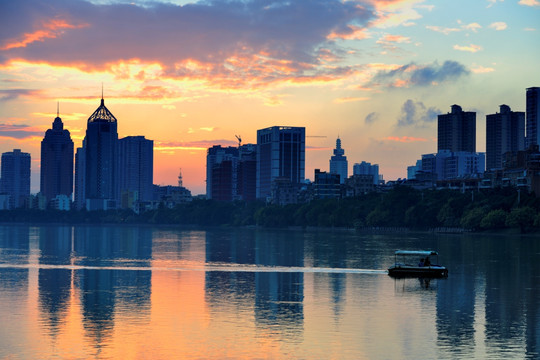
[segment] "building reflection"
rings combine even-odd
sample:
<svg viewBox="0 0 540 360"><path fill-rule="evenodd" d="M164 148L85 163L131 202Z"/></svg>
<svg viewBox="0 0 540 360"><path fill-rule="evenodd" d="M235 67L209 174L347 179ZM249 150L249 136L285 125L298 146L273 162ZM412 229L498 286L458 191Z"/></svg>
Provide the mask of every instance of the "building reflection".
<svg viewBox="0 0 540 360"><path fill-rule="evenodd" d="M30 231L28 226L18 226L9 225L5 226L0 226L0 237L2 252L2 257L7 262L19 264L23 264L28 262L30 252L29 245ZM0 289L14 293L21 292L27 292L28 286L29 271L25 268L6 268L1 270L0 283Z"/></svg>
<svg viewBox="0 0 540 360"><path fill-rule="evenodd" d="M456 238L451 241L441 243L440 252L444 259L444 265L451 269L450 272L451 280L442 279L438 280L436 309L437 313L437 324L438 344L443 349L453 349L457 347L468 352L461 354L463 358L474 358L475 338L475 308L477 279L475 263L479 260L474 256L475 252L467 250L467 244L460 246L452 242L461 240ZM462 269L452 266L451 262L457 260L462 264Z"/></svg>
<svg viewBox="0 0 540 360"><path fill-rule="evenodd" d="M80 292L84 328L88 336L95 340L95 344L103 344L105 339L111 336L114 324L115 309L119 306L127 306L139 321L150 313L151 279L150 262L152 255L152 246L151 230L143 227L78 227L74 229L74 250L75 264L84 268L75 272L75 281Z"/></svg>
<svg viewBox="0 0 540 360"><path fill-rule="evenodd" d="M255 240L251 231L209 231L205 233L206 237L205 246L205 260L207 264L230 264L230 266L241 265L250 265L254 264L255 254ZM255 285L255 272L231 271L207 271L205 274L205 293L206 303L212 308L218 307L226 300L228 304L239 304L241 299L245 300L253 297Z"/></svg>
<svg viewBox="0 0 540 360"><path fill-rule="evenodd" d="M304 272L297 272L277 271L275 272L256 272L255 277L255 319L258 324L265 327L279 325L280 331L289 334L302 334L304 314L303 310L304 288ZM255 247L256 251L255 264L261 266L304 267L304 240L302 232L257 232L255 236L256 240Z"/></svg>
<svg viewBox="0 0 540 360"><path fill-rule="evenodd" d="M65 317L67 306L68 308L71 291L72 270L57 268L44 268L40 267L38 277L38 285L41 323L42 327L53 334L58 332L61 323ZM72 228L65 226L45 226L39 228L39 244L40 254L38 259L40 264L51 265L69 265L71 260L72 242Z"/></svg>
<svg viewBox="0 0 540 360"><path fill-rule="evenodd" d="M495 258L508 260L497 264L486 263L485 309L486 325L486 342L490 348L499 349L499 344L504 343L522 344L525 348L528 356L538 356L539 346L539 315L540 297L538 291L538 286L540 266L538 260L540 249L537 239L524 238L516 245L516 241L500 241L489 244L489 252Z"/></svg>

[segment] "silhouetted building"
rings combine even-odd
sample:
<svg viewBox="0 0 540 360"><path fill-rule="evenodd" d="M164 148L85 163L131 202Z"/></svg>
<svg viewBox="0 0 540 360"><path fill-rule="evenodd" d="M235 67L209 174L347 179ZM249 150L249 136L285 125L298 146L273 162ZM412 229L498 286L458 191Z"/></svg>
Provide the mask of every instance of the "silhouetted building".
<svg viewBox="0 0 540 360"><path fill-rule="evenodd" d="M422 172L427 173L436 174L436 180L446 180L469 177L480 177L485 171L485 153L455 152L444 150L442 150L435 154L426 154L422 155Z"/></svg>
<svg viewBox="0 0 540 360"><path fill-rule="evenodd" d="M355 174L346 179L345 186L345 193L347 197L354 197L362 195L371 192L375 191L375 185L373 180L374 176L369 174Z"/></svg>
<svg viewBox="0 0 540 360"><path fill-rule="evenodd" d="M7 152L2 154L1 161L1 169L0 194L4 194L9 195L9 208L17 208L25 206L29 200L30 194L30 180L31 158L30 154L22 152L20 149L14 149L13 152Z"/></svg>
<svg viewBox="0 0 540 360"><path fill-rule="evenodd" d="M515 112L511 111L510 107L506 105L500 105L500 112L495 114L486 115L486 169L498 169L502 168L503 156L506 152L524 150L525 144L525 112Z"/></svg>
<svg viewBox="0 0 540 360"><path fill-rule="evenodd" d="M85 149L85 160L86 164L85 190L86 206L88 210L95 210L116 208L116 203L119 197L118 190L118 171L117 167L118 145L117 120L111 112L105 107L103 97L100 105L96 110L88 119L85 141L84 145Z"/></svg>
<svg viewBox="0 0 540 360"><path fill-rule="evenodd" d="M257 165L257 146L253 144L246 144L239 147L239 157L237 181L237 195L240 200L248 201L252 201L256 199L256 187Z"/></svg>
<svg viewBox="0 0 540 360"><path fill-rule="evenodd" d="M41 162L40 185L40 192L45 196L46 201L50 201L60 195L64 195L71 199L73 191L73 166L74 146L68 130L63 129L63 124L61 118L57 115L52 125L52 129L47 130L44 138L41 143Z"/></svg>
<svg viewBox="0 0 540 360"><path fill-rule="evenodd" d="M318 169L315 169L314 174L315 181L313 185L315 198L321 199L336 198L340 198L341 194L340 175L332 173L322 172Z"/></svg>
<svg viewBox="0 0 540 360"><path fill-rule="evenodd" d="M476 152L476 112L464 112L459 105L451 105L451 113L438 115L438 151L445 150L456 152Z"/></svg>
<svg viewBox="0 0 540 360"><path fill-rule="evenodd" d="M373 177L373 184L378 186L379 182L379 165L377 164L372 164L368 162L363 161L360 163L355 163L353 167L353 175L372 175Z"/></svg>
<svg viewBox="0 0 540 360"><path fill-rule="evenodd" d="M527 148L533 145L540 145L540 128L539 124L540 118L540 87L532 87L526 89L526 146Z"/></svg>
<svg viewBox="0 0 540 360"><path fill-rule="evenodd" d="M83 140L83 147L77 149L75 156L75 182L74 205L75 209L80 210L86 207L85 186L86 188L86 158L84 142Z"/></svg>
<svg viewBox="0 0 540 360"><path fill-rule="evenodd" d="M286 178L293 184L300 184L305 178L305 127L295 127L275 126L257 130L257 198L268 198L272 193L272 182L278 178Z"/></svg>
<svg viewBox="0 0 540 360"><path fill-rule="evenodd" d="M336 141L336 147L333 151L334 155L330 158L330 173L334 174L338 174L340 177L340 183L343 185L348 176L348 163L347 158L344 154L344 149L341 148L341 139L338 137Z"/></svg>
<svg viewBox="0 0 540 360"><path fill-rule="evenodd" d="M144 138L144 136L129 136L118 140L118 166L119 193L121 198L125 198L124 193L136 193L137 201L144 202L152 201L153 197L153 141ZM121 201L123 208L125 204Z"/></svg>
<svg viewBox="0 0 540 360"><path fill-rule="evenodd" d="M218 145L212 147L207 150L207 198L224 201L232 201L237 196L237 170L239 158L238 147L222 147Z"/></svg>

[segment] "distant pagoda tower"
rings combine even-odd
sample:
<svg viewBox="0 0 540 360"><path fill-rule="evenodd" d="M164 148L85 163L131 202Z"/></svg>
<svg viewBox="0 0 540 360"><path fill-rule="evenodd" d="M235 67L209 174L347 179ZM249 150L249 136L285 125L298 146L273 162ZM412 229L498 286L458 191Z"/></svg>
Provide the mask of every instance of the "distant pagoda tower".
<svg viewBox="0 0 540 360"><path fill-rule="evenodd" d="M69 131L63 128L63 124L59 114L59 106L57 103L57 115L52 124L52 128L47 130L41 144L41 161L40 184L40 191L45 197L48 202L60 195L66 195L70 200L73 192L73 167L74 145Z"/></svg>
<svg viewBox="0 0 540 360"><path fill-rule="evenodd" d="M335 174L340 174L340 183L343 184L348 176L348 164L347 157L343 155L345 151L341 147L341 140L338 135L336 142L336 147L333 151L333 155L330 160L330 173Z"/></svg>
<svg viewBox="0 0 540 360"><path fill-rule="evenodd" d="M88 210L94 210L116 208L115 202L118 200L118 166L117 162L118 146L117 120L113 114L108 110L104 103L103 95L102 94L101 104L88 119L87 124L86 136L84 141L85 163L86 178L85 179L85 196Z"/></svg>

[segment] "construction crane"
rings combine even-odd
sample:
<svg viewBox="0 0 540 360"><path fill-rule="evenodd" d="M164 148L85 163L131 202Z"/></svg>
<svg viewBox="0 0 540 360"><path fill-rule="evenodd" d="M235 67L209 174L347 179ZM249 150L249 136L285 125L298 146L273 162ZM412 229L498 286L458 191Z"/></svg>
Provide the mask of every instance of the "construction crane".
<svg viewBox="0 0 540 360"><path fill-rule="evenodd" d="M240 135L235 135L236 139L237 137L238 143L239 148L241 145L242 140Z"/></svg>

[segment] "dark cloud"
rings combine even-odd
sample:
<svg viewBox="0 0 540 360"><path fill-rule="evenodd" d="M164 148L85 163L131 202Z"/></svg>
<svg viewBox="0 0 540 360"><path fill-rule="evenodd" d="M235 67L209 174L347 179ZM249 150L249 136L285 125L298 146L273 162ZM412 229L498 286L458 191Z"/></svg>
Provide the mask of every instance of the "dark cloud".
<svg viewBox="0 0 540 360"><path fill-rule="evenodd" d="M180 77L232 75L238 81L245 81L255 73L259 77L269 77L292 73L312 76L319 61L319 48L333 43L327 39L330 33L347 31L349 25L365 26L375 15L368 1L362 6L359 2L334 0L295 0L207 1L181 6L168 3L146 3L144 7L131 4L95 4L79 0L19 0L6 2L2 6L0 41L0 61L18 58L61 65L74 65L84 70L105 69L118 62L138 59L144 62L156 62L162 64L167 75ZM202 63L207 66L184 66L187 60ZM248 71L241 75L237 71Z"/></svg>
<svg viewBox="0 0 540 360"><path fill-rule="evenodd" d="M431 85L443 82L455 80L463 76L467 76L470 72L464 65L458 62L447 60L441 65L437 62L430 64L419 65L414 63L407 64L393 70L380 72L374 77L373 84L386 85L392 87L400 87L423 86Z"/></svg>
<svg viewBox="0 0 540 360"><path fill-rule="evenodd" d="M39 90L23 89L10 89L6 90L0 90L0 101L7 101L11 100L16 99L22 96L35 96L39 94L40 92Z"/></svg>
<svg viewBox="0 0 540 360"><path fill-rule="evenodd" d="M370 112L366 117L364 121L366 125L367 124L372 124L377 121L379 116L378 113L374 112Z"/></svg>
<svg viewBox="0 0 540 360"><path fill-rule="evenodd" d="M44 136L44 131L39 131L34 128L30 127L27 125L20 125L0 124L0 137L4 137L18 139L22 139L39 136L40 137Z"/></svg>
<svg viewBox="0 0 540 360"><path fill-rule="evenodd" d="M401 126L423 126L436 120L438 114L442 114L440 110L434 107L427 108L422 102L416 102L410 99L409 99L401 106L401 114L396 125Z"/></svg>

